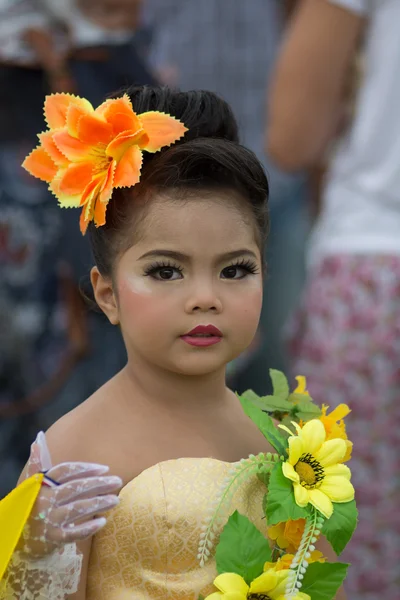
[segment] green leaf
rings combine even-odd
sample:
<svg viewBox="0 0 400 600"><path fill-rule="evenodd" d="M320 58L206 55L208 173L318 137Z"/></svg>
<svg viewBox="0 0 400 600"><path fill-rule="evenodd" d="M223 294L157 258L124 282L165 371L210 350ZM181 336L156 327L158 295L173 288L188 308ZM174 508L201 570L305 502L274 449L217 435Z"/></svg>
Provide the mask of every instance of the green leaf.
<svg viewBox="0 0 400 600"><path fill-rule="evenodd" d="M346 577L347 571L349 565L344 563L324 563L316 562L309 565L302 581L302 586L300 591L309 595L314 600L331 600L335 597L338 590Z"/></svg>
<svg viewBox="0 0 400 600"><path fill-rule="evenodd" d="M226 572L236 573L242 576L248 584L263 572L264 563L271 560L272 555L268 540L262 534L251 522L248 518L235 511L231 516L223 530L216 551L216 558L217 570L219 574Z"/></svg>
<svg viewBox="0 0 400 600"><path fill-rule="evenodd" d="M339 555L344 549L350 540L354 532L357 525L358 513L356 506L355 500L345 503L333 503L333 513L331 517L326 520L321 531L322 533L328 540L336 554Z"/></svg>
<svg viewBox="0 0 400 600"><path fill-rule="evenodd" d="M281 372L277 370L270 369L270 376L272 381L273 389L273 395L281 398L287 400L290 392L289 385L286 376Z"/></svg>
<svg viewBox="0 0 400 600"><path fill-rule="evenodd" d="M205 600L205 597L201 595L199 595L198 598L198 600Z"/></svg>
<svg viewBox="0 0 400 600"><path fill-rule="evenodd" d="M301 400L294 406L296 413L296 418L300 420L301 419L304 421L308 421L312 419L317 418L321 415L321 409L310 401L308 400Z"/></svg>
<svg viewBox="0 0 400 600"><path fill-rule="evenodd" d="M267 503L267 513L268 525L274 525L280 522L284 522L288 520L295 520L301 518L307 518L310 512L305 508L300 507L296 504L294 494L293 483L283 475L282 468L282 463L277 463L274 467L271 473L268 492Z"/></svg>
<svg viewBox="0 0 400 600"><path fill-rule="evenodd" d="M270 412L279 412L288 413L293 409L293 405L289 402L285 400L278 396L266 396L260 398L258 403L256 405L263 410Z"/></svg>
<svg viewBox="0 0 400 600"><path fill-rule="evenodd" d="M287 441L274 424L271 418L264 412L255 406L245 396L238 396L245 413L257 426L271 445L275 448L279 455L287 456Z"/></svg>
<svg viewBox="0 0 400 600"><path fill-rule="evenodd" d="M242 395L254 405L262 410L270 412L288 412L293 409L292 404L278 396L269 395L260 397L252 390L246 390Z"/></svg>

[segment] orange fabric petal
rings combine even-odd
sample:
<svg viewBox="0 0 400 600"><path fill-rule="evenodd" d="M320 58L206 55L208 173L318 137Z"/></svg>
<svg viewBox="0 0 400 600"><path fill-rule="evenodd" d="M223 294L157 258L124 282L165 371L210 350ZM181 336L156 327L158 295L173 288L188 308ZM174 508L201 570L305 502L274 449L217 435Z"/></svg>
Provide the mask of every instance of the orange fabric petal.
<svg viewBox="0 0 400 600"><path fill-rule="evenodd" d="M75 195L71 195L64 193L60 191L60 182L65 174L67 170L66 168L60 168L56 176L50 184L48 189L54 194L57 199L59 204L63 208L80 207L81 193Z"/></svg>
<svg viewBox="0 0 400 600"><path fill-rule="evenodd" d="M38 146L27 156L21 166L26 169L33 176L43 181L50 183L56 175L58 170L56 165L52 159L42 147Z"/></svg>
<svg viewBox="0 0 400 600"><path fill-rule="evenodd" d="M142 148L149 152L155 152L159 150L164 146L168 146L182 138L187 129L180 121L167 114L155 111L150 111L139 115L139 118L145 131L149 137L149 142L145 145L140 144Z"/></svg>
<svg viewBox="0 0 400 600"><path fill-rule="evenodd" d="M105 224L106 220L106 212L108 204L108 202L102 202L97 199L94 210L94 215L93 219L96 226L97 227L102 226Z"/></svg>
<svg viewBox="0 0 400 600"><path fill-rule="evenodd" d="M53 161L58 167L62 167L68 165L68 159L60 152L55 143L53 139L53 131L47 131L39 134L39 138L42 146Z"/></svg>
<svg viewBox="0 0 400 600"><path fill-rule="evenodd" d="M112 193L114 185L114 178L116 167L116 162L114 159L111 163L106 174L104 181L101 188L99 196L100 202L104 203L108 203L111 198Z"/></svg>
<svg viewBox="0 0 400 600"><path fill-rule="evenodd" d="M86 159L87 161L91 148L91 146L80 141L69 134L66 129L62 129L53 133L53 139L57 147L70 161L75 162L81 161Z"/></svg>
<svg viewBox="0 0 400 600"><path fill-rule="evenodd" d="M97 195L101 187L103 179L102 177L97 176L91 180L86 187L82 193L81 198L80 205L84 205L91 201L95 195Z"/></svg>
<svg viewBox="0 0 400 600"><path fill-rule="evenodd" d="M117 165L114 180L114 187L129 187L138 183L140 179L140 175L143 158L142 152L137 145L133 145L126 151Z"/></svg>
<svg viewBox="0 0 400 600"><path fill-rule="evenodd" d="M86 218L86 206L84 206L81 212L80 219L80 230L83 236L84 235L86 234L87 228L89 224L89 219Z"/></svg>
<svg viewBox="0 0 400 600"><path fill-rule="evenodd" d="M146 135L143 130L140 130L136 132L124 132L120 134L107 146L106 151L107 156L109 156L118 161L122 158L123 154L132 146L135 144L148 143L148 139Z"/></svg>
<svg viewBox="0 0 400 600"><path fill-rule="evenodd" d="M78 139L78 124L81 117L87 114L87 111L81 106L75 104L71 104L67 109L66 120L66 126L69 134L74 137Z"/></svg>
<svg viewBox="0 0 400 600"><path fill-rule="evenodd" d="M79 119L77 127L79 140L87 144L94 146L101 144L108 145L113 136L113 129L110 124L94 115L88 114L90 115L84 115Z"/></svg>
<svg viewBox="0 0 400 600"><path fill-rule="evenodd" d="M112 125L115 136L125 131L137 131L142 128L141 124L138 117L132 108L132 105L128 96L125 93L124 96L120 98L108 100L99 107L96 111Z"/></svg>
<svg viewBox="0 0 400 600"><path fill-rule="evenodd" d="M87 112L91 112L94 110L90 102L83 98L78 97L71 94L61 93L47 95L44 105L44 112L46 121L50 129L56 129L64 127L66 124L67 112L70 105L75 104L83 108Z"/></svg>
<svg viewBox="0 0 400 600"><path fill-rule="evenodd" d="M70 164L61 178L59 184L59 188L60 192L69 195L81 195L92 179L93 171L93 165L89 162L84 162L80 163Z"/></svg>

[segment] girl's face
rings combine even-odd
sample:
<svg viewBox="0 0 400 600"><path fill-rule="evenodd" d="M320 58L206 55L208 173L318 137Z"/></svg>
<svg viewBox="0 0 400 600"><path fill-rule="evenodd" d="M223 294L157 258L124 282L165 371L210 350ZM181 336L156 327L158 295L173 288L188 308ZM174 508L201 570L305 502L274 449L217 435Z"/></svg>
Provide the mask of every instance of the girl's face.
<svg viewBox="0 0 400 600"><path fill-rule="evenodd" d="M248 347L256 332L261 311L263 282L261 258L249 209L238 201L232 207L232 197L228 203L221 193L207 199L201 197L182 202L159 198L153 201L145 218L139 241L125 252L116 265L112 298L114 306L108 310L102 306L112 322L120 323L130 363L137 364L138 359L176 373L188 375L205 375L219 370Z"/></svg>

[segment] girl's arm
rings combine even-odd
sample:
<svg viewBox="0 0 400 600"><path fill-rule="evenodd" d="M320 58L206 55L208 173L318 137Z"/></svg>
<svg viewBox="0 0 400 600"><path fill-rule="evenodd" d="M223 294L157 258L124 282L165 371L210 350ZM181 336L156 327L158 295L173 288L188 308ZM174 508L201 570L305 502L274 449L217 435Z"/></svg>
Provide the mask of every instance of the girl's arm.
<svg viewBox="0 0 400 600"><path fill-rule="evenodd" d="M299 0L289 25L286 37L271 85L269 100L269 122L267 131L266 148L268 153L282 169L293 171L310 167L321 157L337 130L342 115L343 99L349 74L365 20L360 16L325 0Z"/></svg>

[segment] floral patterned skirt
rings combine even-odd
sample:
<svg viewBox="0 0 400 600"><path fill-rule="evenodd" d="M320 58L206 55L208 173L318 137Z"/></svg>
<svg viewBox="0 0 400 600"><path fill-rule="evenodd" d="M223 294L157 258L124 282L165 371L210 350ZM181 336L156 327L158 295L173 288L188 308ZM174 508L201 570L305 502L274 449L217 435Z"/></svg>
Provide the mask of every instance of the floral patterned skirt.
<svg viewBox="0 0 400 600"><path fill-rule="evenodd" d="M354 443L353 457L350 464L359 512L359 527L342 558L352 563L347 582L348 597L352 600L377 600L383 598L400 598L400 257L388 256L362 256L344 255L326 258L314 272L308 284L302 304L287 327L287 343L293 374L306 375L310 394L319 402L327 404L333 408L344 401L352 410L348 420L348 436Z"/></svg>

